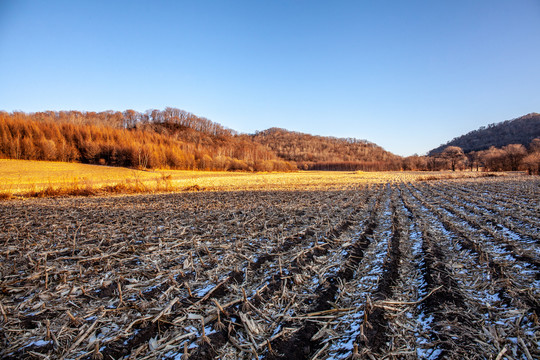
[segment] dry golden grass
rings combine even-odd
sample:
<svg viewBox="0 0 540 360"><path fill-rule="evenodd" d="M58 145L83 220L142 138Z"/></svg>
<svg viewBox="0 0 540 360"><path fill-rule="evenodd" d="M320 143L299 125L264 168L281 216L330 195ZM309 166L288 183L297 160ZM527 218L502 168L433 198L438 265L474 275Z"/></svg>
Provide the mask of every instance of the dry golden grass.
<svg viewBox="0 0 540 360"><path fill-rule="evenodd" d="M170 170L143 171L125 168L72 163L16 160L0 160L0 199L8 199L14 196L39 197L74 195L82 196L117 193L144 193L190 191L223 191L256 190L337 190L354 188L359 184L376 183L407 182L430 179L449 179L458 176L447 172L329 172L317 171L286 173L260 173ZM467 177L482 176L482 173L467 173Z"/></svg>
<svg viewBox="0 0 540 360"><path fill-rule="evenodd" d="M12 189L15 193L33 188L43 188L49 186L71 185L76 182L92 185L97 185L123 181L126 179L138 179L145 180L157 177L156 174L124 168L60 162L35 161L21 160L10 160L0 159L0 185L2 190L7 190Z"/></svg>

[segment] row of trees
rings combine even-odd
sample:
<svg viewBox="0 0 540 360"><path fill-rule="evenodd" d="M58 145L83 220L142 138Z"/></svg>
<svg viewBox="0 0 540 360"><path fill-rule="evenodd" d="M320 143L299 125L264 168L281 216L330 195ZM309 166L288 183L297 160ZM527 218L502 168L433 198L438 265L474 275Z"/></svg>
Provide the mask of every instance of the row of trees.
<svg viewBox="0 0 540 360"><path fill-rule="evenodd" d="M299 163L297 164L298 168L306 170L340 171L398 171L402 170L400 161L336 161L332 162L319 162Z"/></svg>
<svg viewBox="0 0 540 360"><path fill-rule="evenodd" d="M523 170L527 171L531 174L535 173L538 174L540 169L540 138L536 138L531 142L527 148L520 144L510 144L501 148L491 147L490 149L476 152L471 152L466 154L466 163L471 169L476 168L477 170L481 166L490 171L514 171Z"/></svg>
<svg viewBox="0 0 540 360"><path fill-rule="evenodd" d="M536 138L526 147L520 144L511 144L498 148L493 146L486 150L478 151L464 152L461 147L453 146L448 146L439 154L431 156L412 156L403 159L403 164L402 168L405 170L428 170L432 171L449 169L454 171L467 169L479 171L481 169L485 171L515 171L522 170L527 171L531 174L538 174L540 170L540 138Z"/></svg>
<svg viewBox="0 0 540 360"><path fill-rule="evenodd" d="M163 111L152 109L142 113L133 110L96 112L64 111L50 111L34 113L14 112L0 112L0 158L39 160L51 160L143 168L162 168L216 170L287 171L299 168L307 170L360 170L367 171L464 169L494 171L509 171L524 170L538 174L540 166L540 138L535 139L526 147L520 144L507 145L500 148L492 147L486 150L465 152L459 146L448 146L439 154L401 158L368 141L317 136L273 128L251 135L239 134L207 119L176 108L167 108Z"/></svg>
<svg viewBox="0 0 540 360"><path fill-rule="evenodd" d="M168 107L163 110L151 109L142 113L131 109L126 110L122 112L112 110L100 112L62 111L49 111L30 113L25 113L20 111L16 111L11 113L1 112L0 116L9 116L12 120L64 123L68 123L76 125L100 125L123 129L141 128L149 124L163 124L168 123L195 130L209 135L218 136L233 136L235 132L205 118L197 116L189 112L176 108Z"/></svg>
<svg viewBox="0 0 540 360"><path fill-rule="evenodd" d="M116 112L90 113L72 112L50 112L26 114L19 112L12 113L0 112L0 157L4 158L38 160L49 160L144 168L162 168L216 170L286 171L296 169L293 164L279 159L274 153L263 146L255 143L249 137L235 134L213 123L188 115L184 116L196 129L188 127L186 122L141 122L137 119L134 123L126 120L133 114L128 109L127 114ZM118 121L109 123L113 118Z"/></svg>

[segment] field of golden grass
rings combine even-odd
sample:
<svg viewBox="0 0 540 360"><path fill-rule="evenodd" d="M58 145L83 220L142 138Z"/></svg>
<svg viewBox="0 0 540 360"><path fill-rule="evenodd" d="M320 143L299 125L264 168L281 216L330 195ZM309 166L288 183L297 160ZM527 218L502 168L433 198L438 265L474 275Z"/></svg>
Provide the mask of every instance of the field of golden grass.
<svg viewBox="0 0 540 360"><path fill-rule="evenodd" d="M292 190L299 189L308 190L349 189L361 183L384 183L406 181L448 179L448 178L486 176L482 173L400 172L327 172L317 171L285 173L258 173L203 171L166 170L144 171L125 168L71 163L21 160L0 160L0 198L8 198L13 196L40 197L70 195L94 195L116 193L145 193L187 191L224 191L247 190Z"/></svg>

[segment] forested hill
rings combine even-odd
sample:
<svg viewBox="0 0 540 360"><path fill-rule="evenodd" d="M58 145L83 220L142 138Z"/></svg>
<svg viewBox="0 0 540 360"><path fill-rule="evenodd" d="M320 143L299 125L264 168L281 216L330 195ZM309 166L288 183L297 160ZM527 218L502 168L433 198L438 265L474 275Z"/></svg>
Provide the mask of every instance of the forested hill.
<svg viewBox="0 0 540 360"><path fill-rule="evenodd" d="M285 130L280 128L272 128L250 135L255 142L265 145L268 149L273 151L282 159L296 162L300 168L315 169L348 169L371 170L375 168L387 170L398 168L399 157L368 141L349 138L340 138L319 136Z"/></svg>
<svg viewBox="0 0 540 360"><path fill-rule="evenodd" d="M449 142L434 149L429 152L430 156L441 153L447 146L457 146L461 148L466 152L486 150L493 146L499 148L511 144L521 144L527 147L534 138L540 137L540 114L536 113L531 113L524 116L511 120L509 120L495 124L491 124L486 127L482 127L459 137L455 138Z"/></svg>
<svg viewBox="0 0 540 360"><path fill-rule="evenodd" d="M50 111L33 113L15 112L0 112L0 158L78 162L96 164L142 168L161 168L211 170L279 171L296 169L295 165L282 160L264 146L254 142L248 135L241 135L209 120L175 108L167 108L163 110L149 110L144 113L140 113L133 110L96 112L64 111Z"/></svg>
<svg viewBox="0 0 540 360"><path fill-rule="evenodd" d="M318 136L276 128L272 128L252 134L240 134L217 123L176 108L167 108L163 110L148 110L142 114L133 110L96 112L64 111L49 111L32 113L0 111L0 158L63 161L141 168L160 168L212 170L279 171L301 169L324 170L357 170L372 171L399 170L412 167L405 164L403 159L366 140ZM486 150L492 147L501 148L510 144L521 144L527 147L536 138L540 138L540 114L532 113L522 117L475 130L433 150L428 154L436 155L448 146L459 146L466 152ZM411 168L424 168L417 164Z"/></svg>
<svg viewBox="0 0 540 360"><path fill-rule="evenodd" d="M296 170L298 164L304 169L347 170L400 170L400 158L365 140L341 139L303 134L275 128L260 132L254 135L240 134L219 124L179 109L169 107L163 110L148 110L142 113L133 110L96 112L66 111L49 111L32 113L16 112L9 113L0 111L0 158L78 162L96 164L142 168L162 168L212 170L280 171Z"/></svg>

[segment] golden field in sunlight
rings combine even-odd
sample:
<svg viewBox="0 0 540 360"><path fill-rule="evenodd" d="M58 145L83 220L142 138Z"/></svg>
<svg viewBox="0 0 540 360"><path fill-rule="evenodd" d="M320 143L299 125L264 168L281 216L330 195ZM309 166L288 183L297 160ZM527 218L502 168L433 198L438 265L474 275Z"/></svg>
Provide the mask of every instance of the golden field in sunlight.
<svg viewBox="0 0 540 360"><path fill-rule="evenodd" d="M350 189L360 184L373 183L404 182L453 178L484 176L484 173L414 172L343 172L305 171L286 173L263 173L167 170L144 171L126 168L59 162L16 160L0 160L0 193L3 197L18 196L94 195L112 193L142 193L188 191L225 191L248 190L313 190Z"/></svg>

